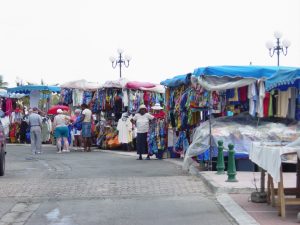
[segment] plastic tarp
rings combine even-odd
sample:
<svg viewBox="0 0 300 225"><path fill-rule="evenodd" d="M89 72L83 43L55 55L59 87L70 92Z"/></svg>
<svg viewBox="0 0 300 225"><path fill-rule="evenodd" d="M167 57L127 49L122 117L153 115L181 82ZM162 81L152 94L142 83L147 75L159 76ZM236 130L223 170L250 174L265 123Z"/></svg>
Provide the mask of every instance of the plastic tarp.
<svg viewBox="0 0 300 225"><path fill-rule="evenodd" d="M126 85L129 81L129 80L125 78L121 78L117 80L106 81L103 85L103 88L118 88L122 89L126 87Z"/></svg>
<svg viewBox="0 0 300 225"><path fill-rule="evenodd" d="M57 86L53 86L37 85L23 85L25 86L20 86L12 88L9 88L7 89L8 93L17 93L26 94L30 94L31 91L47 91L59 93L61 89L61 88Z"/></svg>
<svg viewBox="0 0 300 225"><path fill-rule="evenodd" d="M186 85L190 83L190 80L191 74L187 74L183 75L179 75L174 77L170 79L167 79L161 82L160 84L168 87L177 87L182 85Z"/></svg>
<svg viewBox="0 0 300 225"><path fill-rule="evenodd" d="M83 79L81 80L79 80L67 82L59 86L62 88L74 89L87 90L96 90L101 88L102 86L100 84L92 82L89 82Z"/></svg>
<svg viewBox="0 0 300 225"><path fill-rule="evenodd" d="M220 90L224 90L228 89L237 88L249 85L255 81L255 79L251 78L230 77L224 76L225 77L206 76L201 76L198 78L198 82L204 89L213 91Z"/></svg>
<svg viewBox="0 0 300 225"><path fill-rule="evenodd" d="M273 76L266 80L266 90L270 90L276 88L278 88L282 90L287 90L289 86L290 87L293 86L298 88L299 90L300 86L300 81L299 83L300 77L300 68L294 68L292 69L283 69L276 72Z"/></svg>
<svg viewBox="0 0 300 225"><path fill-rule="evenodd" d="M203 75L221 77L223 76L232 77L250 78L257 79L268 78L272 76L278 72L278 71L293 70L293 67L288 67L266 66L255 66L249 65L251 66L214 66L202 67L195 69L193 74L196 76L201 76Z"/></svg>
<svg viewBox="0 0 300 225"><path fill-rule="evenodd" d="M300 123L289 123L289 120L283 120L287 123L277 122L270 122L266 119L259 119L251 117L248 113L243 113L233 117L222 117L211 120L211 132L212 148L216 149L218 140L222 140L226 149L229 144L234 144L236 152L248 154L253 141L291 142L300 137ZM209 133L210 122L206 121L199 126L195 131L193 135L192 142L187 151L185 157L184 168L189 168L190 157L197 156L210 148L210 131ZM214 152L215 157L218 152Z"/></svg>

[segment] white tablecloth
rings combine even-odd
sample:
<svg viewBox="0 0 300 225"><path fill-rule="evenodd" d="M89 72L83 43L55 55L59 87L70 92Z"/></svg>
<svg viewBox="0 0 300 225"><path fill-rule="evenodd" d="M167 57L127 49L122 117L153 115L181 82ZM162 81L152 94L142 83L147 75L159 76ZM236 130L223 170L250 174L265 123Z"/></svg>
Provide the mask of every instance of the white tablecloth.
<svg viewBox="0 0 300 225"><path fill-rule="evenodd" d="M280 169L282 161L282 157L281 156L285 154L289 154L293 153L297 154L297 151L299 151L299 147L291 147L284 145L280 145L280 143L268 142L253 142L253 143L250 149L249 156L250 160L252 161L265 170L271 175L275 182L279 182L280 180Z"/></svg>

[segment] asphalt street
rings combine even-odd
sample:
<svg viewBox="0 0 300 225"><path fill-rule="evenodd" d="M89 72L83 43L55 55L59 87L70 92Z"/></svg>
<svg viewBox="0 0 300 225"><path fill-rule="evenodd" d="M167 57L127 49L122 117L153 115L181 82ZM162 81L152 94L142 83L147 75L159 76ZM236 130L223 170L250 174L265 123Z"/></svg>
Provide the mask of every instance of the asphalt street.
<svg viewBox="0 0 300 225"><path fill-rule="evenodd" d="M200 179L184 173L179 166L162 160L138 161L134 157L107 153L96 150L89 153L81 152L76 152L57 154L54 146L43 146L43 155L31 156L30 147L23 145L8 145L7 150L6 173L4 177L0 177L0 225L89 225L154 225L192 225L235 224L218 203L214 195L206 187Z"/></svg>

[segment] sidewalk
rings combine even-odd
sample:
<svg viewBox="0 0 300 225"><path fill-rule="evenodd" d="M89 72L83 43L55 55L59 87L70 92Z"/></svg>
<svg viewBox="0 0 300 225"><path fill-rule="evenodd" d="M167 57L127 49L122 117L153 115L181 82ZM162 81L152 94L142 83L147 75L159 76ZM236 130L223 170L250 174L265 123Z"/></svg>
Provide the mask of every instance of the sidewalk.
<svg viewBox="0 0 300 225"><path fill-rule="evenodd" d="M260 186L260 172L246 172L238 171L236 177L239 181L232 183L226 182L227 176L226 174L222 175L217 175L215 171L211 172L206 171L198 172L198 176L205 182L212 191L216 193L217 198L220 203L227 211L231 216L235 218L239 224L255 224L253 221L256 221L256 224L268 225L284 225L293 224L297 223L297 215L300 210L300 206L286 206L287 214L285 220L278 216L278 212L277 208L271 206L266 203L254 203L250 201L250 196L252 192L256 191L253 180L255 176L257 188L261 187ZM296 173L283 173L285 187L296 187ZM243 214L240 210L236 211L228 208L231 205L225 202L231 200L235 204L244 212ZM249 219L247 223L241 222L244 220L245 216ZM244 215L245 211L248 215L248 216ZM249 216L253 218L251 219L248 217ZM277 186L275 183L275 187Z"/></svg>

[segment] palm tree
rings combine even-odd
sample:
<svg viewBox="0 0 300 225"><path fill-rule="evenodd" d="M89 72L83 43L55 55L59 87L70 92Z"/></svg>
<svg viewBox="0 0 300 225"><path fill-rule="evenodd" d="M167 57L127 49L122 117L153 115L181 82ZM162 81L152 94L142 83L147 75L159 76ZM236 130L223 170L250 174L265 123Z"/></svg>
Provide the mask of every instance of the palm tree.
<svg viewBox="0 0 300 225"><path fill-rule="evenodd" d="M3 75L0 75L0 88L5 89L7 89L8 83L3 81Z"/></svg>

